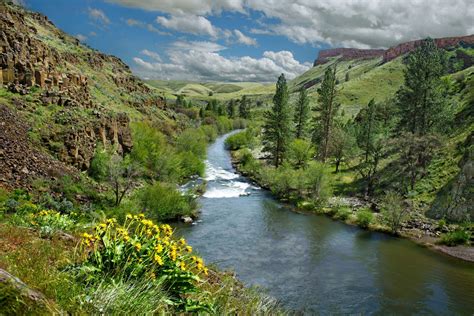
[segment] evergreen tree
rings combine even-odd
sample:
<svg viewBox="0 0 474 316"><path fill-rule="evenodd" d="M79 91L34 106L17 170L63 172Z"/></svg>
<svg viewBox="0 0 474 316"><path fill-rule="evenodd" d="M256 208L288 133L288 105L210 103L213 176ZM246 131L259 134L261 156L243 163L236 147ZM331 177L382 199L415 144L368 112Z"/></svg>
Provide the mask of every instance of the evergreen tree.
<svg viewBox="0 0 474 316"><path fill-rule="evenodd" d="M336 67L328 67L325 73L321 86L318 90L319 97L318 98L318 104L314 110L318 112L315 117L313 139L318 144L320 160L324 162L327 158L329 154L329 149L332 131L334 123L334 119L340 106L335 99L337 94Z"/></svg>
<svg viewBox="0 0 474 316"><path fill-rule="evenodd" d="M446 100L444 96L443 84L441 77L445 70L444 56L431 39L425 39L417 49L408 56L406 67L404 74L405 84L397 91L398 106L400 117L399 129L403 131L407 131L414 134L425 135L435 130L444 123L443 117L446 115Z"/></svg>
<svg viewBox="0 0 474 316"><path fill-rule="evenodd" d="M306 136L308 124L309 112L310 112L309 101L306 89L302 88L300 92L295 111L294 115L295 131L295 137L300 139Z"/></svg>
<svg viewBox="0 0 474 316"><path fill-rule="evenodd" d="M235 100L233 99L231 99L228 104L227 107L227 113L228 117L233 118L236 116L235 105Z"/></svg>
<svg viewBox="0 0 474 316"><path fill-rule="evenodd" d="M249 101L246 96L247 95L244 95L241 100L239 106L239 116L243 118L249 118Z"/></svg>
<svg viewBox="0 0 474 316"><path fill-rule="evenodd" d="M360 111L355 120L356 126L356 137L357 143L363 154L362 162L358 165L358 170L366 184L365 191L365 195L369 197L373 193L376 180L376 176L380 162L386 150L390 126L385 126L383 122L381 106L375 103L373 99L372 99L367 106Z"/></svg>
<svg viewBox="0 0 474 316"><path fill-rule="evenodd" d="M183 107L185 100L183 95L177 95L176 104L177 107Z"/></svg>
<svg viewBox="0 0 474 316"><path fill-rule="evenodd" d="M273 105L271 109L265 112L264 116L265 120L263 135L263 140L264 150L269 152L272 156L275 167L279 167L282 163L289 143L291 130L290 128L291 122L290 110L288 104L289 93L284 73L278 79L276 86L276 92L273 98Z"/></svg>

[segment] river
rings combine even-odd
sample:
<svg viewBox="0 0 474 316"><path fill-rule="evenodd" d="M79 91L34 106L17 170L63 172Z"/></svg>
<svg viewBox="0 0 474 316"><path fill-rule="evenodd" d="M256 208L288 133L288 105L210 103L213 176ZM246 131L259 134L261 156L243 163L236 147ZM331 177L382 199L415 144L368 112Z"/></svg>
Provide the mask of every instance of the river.
<svg viewBox="0 0 474 316"><path fill-rule="evenodd" d="M393 237L380 233L366 231L334 221L324 216L299 214L292 211L277 201L265 190L261 189L236 173L231 164L229 153L224 148L225 135L218 138L208 149L208 158L206 170L207 190L200 200L202 213L198 222L194 225L178 227L178 234L182 234L207 262L215 263L218 267L235 271L239 279L248 285L259 285L289 309L304 311L309 314L398 314L474 315L474 265L430 251L410 241Z"/></svg>

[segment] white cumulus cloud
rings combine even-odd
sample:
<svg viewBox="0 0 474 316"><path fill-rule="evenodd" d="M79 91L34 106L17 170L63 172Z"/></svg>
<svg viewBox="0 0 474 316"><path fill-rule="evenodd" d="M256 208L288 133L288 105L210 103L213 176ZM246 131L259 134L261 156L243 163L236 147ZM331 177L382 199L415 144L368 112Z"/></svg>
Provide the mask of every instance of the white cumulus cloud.
<svg viewBox="0 0 474 316"><path fill-rule="evenodd" d="M146 61L139 57L133 58L135 65L134 70L143 77L159 79L203 80L218 81L251 81L264 82L275 81L278 76L283 72L290 80L310 68L312 64L306 63L302 64L295 59L291 52L287 51L281 51L277 52L269 51L264 52L262 57L256 58L247 56L239 57L228 57L222 56L221 52L227 48L216 43L208 42L191 42L179 41L174 43L168 48L167 52L168 62L151 61L153 62Z"/></svg>
<svg viewBox="0 0 474 316"><path fill-rule="evenodd" d="M212 24L209 20L202 16L195 15L189 14L179 14L177 15L173 15L169 18L162 16L156 17L156 22L166 28L177 31L185 33L189 33L197 35L207 35L216 38L219 32Z"/></svg>
<svg viewBox="0 0 474 316"><path fill-rule="evenodd" d="M239 30L235 29L234 32L234 33L237 39L237 43L239 43L250 46L257 46L257 43L256 39L249 37L244 34Z"/></svg>
<svg viewBox="0 0 474 316"><path fill-rule="evenodd" d="M90 18L105 25L108 24L110 24L110 20L102 10L93 8L88 8L88 14Z"/></svg>

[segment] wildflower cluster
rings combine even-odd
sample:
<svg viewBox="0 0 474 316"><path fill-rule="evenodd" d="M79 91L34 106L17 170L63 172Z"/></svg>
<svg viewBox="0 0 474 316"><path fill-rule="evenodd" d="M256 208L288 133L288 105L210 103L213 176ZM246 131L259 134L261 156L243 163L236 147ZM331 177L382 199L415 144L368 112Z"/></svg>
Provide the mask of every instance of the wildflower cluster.
<svg viewBox="0 0 474 316"><path fill-rule="evenodd" d="M41 236L49 236L53 235L56 231L64 231L72 229L76 223L72 216L73 214L69 215L60 213L54 210L42 210L35 213L28 213L24 219L23 219L27 225L39 230Z"/></svg>
<svg viewBox="0 0 474 316"><path fill-rule="evenodd" d="M200 280L199 275L208 275L208 269L204 264L202 259L194 255L192 247L188 245L184 239L175 240L172 228L166 224L159 225L148 219L143 214L137 215L128 214L122 226L114 219L108 219L95 226L94 233L83 233L81 244L81 253L84 257L82 268L85 279L92 282L105 276L113 278L117 277L129 279L147 278L152 281L157 280L165 285L166 290L177 298L186 293L196 291L196 283Z"/></svg>

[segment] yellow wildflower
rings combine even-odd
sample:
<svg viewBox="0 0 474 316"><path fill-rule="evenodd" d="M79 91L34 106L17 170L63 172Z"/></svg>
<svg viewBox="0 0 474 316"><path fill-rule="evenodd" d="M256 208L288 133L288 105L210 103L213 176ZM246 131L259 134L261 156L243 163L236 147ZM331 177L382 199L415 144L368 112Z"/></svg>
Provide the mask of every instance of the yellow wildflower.
<svg viewBox="0 0 474 316"><path fill-rule="evenodd" d="M192 247L190 246L186 246L186 251L190 253L192 252Z"/></svg>
<svg viewBox="0 0 474 316"><path fill-rule="evenodd" d="M146 216L142 213L141 213L138 215L140 219L146 218L144 217Z"/></svg>
<svg viewBox="0 0 474 316"><path fill-rule="evenodd" d="M155 250L157 253L161 253L163 250L163 246L160 244L159 244L155 246Z"/></svg>
<svg viewBox="0 0 474 316"><path fill-rule="evenodd" d="M154 255L154 260L158 265L162 266L164 264L162 259L161 256L160 256L157 254Z"/></svg>
<svg viewBox="0 0 474 316"><path fill-rule="evenodd" d="M186 266L184 262L180 262L179 267L180 265L180 269L183 271L186 271Z"/></svg>
<svg viewBox="0 0 474 316"><path fill-rule="evenodd" d="M139 243L136 243L134 246L136 251L140 251L142 247L143 246Z"/></svg>
<svg viewBox="0 0 474 316"><path fill-rule="evenodd" d="M204 269L204 268L203 264L199 263L197 265L197 269L200 271Z"/></svg>
<svg viewBox="0 0 474 316"><path fill-rule="evenodd" d="M131 214L127 214L126 217L128 219L132 219L132 215Z"/></svg>
<svg viewBox="0 0 474 316"><path fill-rule="evenodd" d="M186 244L186 240L183 238L182 237L179 241L181 245L185 245Z"/></svg>
<svg viewBox="0 0 474 316"><path fill-rule="evenodd" d="M204 267L204 274L207 275L208 275L208 268Z"/></svg>

